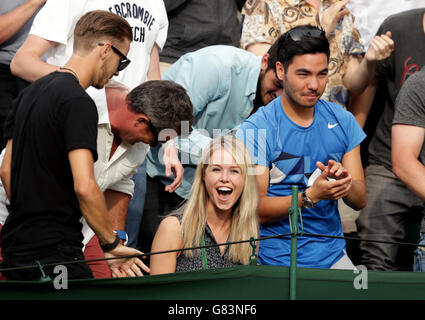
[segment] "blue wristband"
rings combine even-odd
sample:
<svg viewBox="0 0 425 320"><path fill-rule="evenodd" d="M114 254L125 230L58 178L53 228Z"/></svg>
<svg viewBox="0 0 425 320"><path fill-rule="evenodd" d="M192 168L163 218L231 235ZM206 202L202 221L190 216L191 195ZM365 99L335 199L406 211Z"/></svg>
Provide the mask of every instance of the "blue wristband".
<svg viewBox="0 0 425 320"><path fill-rule="evenodd" d="M128 242L128 236L126 232L121 230L115 230L115 231L118 235L120 239L124 240L124 244L125 246Z"/></svg>

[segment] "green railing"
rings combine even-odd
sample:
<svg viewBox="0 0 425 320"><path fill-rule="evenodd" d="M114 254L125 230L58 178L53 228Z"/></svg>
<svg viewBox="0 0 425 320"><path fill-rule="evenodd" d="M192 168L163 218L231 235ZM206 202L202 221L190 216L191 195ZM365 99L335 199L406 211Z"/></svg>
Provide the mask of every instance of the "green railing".
<svg viewBox="0 0 425 320"><path fill-rule="evenodd" d="M292 199L291 206L289 209L289 216L291 236L291 244L290 267L290 287L289 285L290 295L289 293L290 300L296 300L296 281L297 259L297 239L299 230L298 225L298 214L299 210L298 201L298 186L292 186Z"/></svg>
<svg viewBox="0 0 425 320"><path fill-rule="evenodd" d="M0 299L157 299L186 299L190 300L209 299L264 299L268 300L283 299L425 299L425 273L368 271L368 290L357 290L352 285L359 273L345 270L311 269L297 267L297 244L298 236L324 237L376 242L393 243L402 245L421 246L417 244L352 238L304 233L298 200L298 187L293 185L291 206L289 210L290 233L260 238L181 249L177 251L205 248L223 245L234 245L249 241L252 247L252 253L249 265L230 268L212 269L142 277L137 278L74 280L69 280L69 290L55 290L54 279L45 276L43 267L76 263L88 263L107 259L68 261L42 265L37 261L32 265L13 269L40 268L41 281L0 281ZM291 259L289 267L263 266L257 265L256 247L258 241L289 236L291 240ZM177 250L146 253L144 256L173 252ZM301 231L300 233L298 219L300 218Z"/></svg>

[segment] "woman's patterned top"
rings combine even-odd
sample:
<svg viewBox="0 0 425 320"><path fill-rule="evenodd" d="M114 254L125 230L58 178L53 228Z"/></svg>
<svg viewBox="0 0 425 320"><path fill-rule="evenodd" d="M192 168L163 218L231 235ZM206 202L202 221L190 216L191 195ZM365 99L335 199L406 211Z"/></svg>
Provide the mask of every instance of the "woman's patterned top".
<svg viewBox="0 0 425 320"><path fill-rule="evenodd" d="M219 247L212 247L206 248L207 263L209 269L215 268L230 267L236 265L228 259L229 246L227 246L223 256L221 254ZM197 250L193 256L194 257L188 257L184 255L184 251L180 253L177 259L176 272L183 271L203 270L201 250ZM204 237L205 245L217 244L217 243L210 228L207 223L205 230ZM181 224L182 218L182 214L175 214Z"/></svg>

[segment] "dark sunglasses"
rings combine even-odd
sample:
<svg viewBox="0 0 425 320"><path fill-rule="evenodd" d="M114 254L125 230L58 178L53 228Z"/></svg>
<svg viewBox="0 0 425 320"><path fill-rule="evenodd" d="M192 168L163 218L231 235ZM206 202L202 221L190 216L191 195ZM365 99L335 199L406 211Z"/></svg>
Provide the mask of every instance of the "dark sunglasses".
<svg viewBox="0 0 425 320"><path fill-rule="evenodd" d="M131 62L121 51L111 44L110 44L113 51L117 54L122 58L118 66L117 70L118 72L121 71L127 67L130 63ZM98 43L98 46L103 46L106 44L104 43Z"/></svg>
<svg viewBox="0 0 425 320"><path fill-rule="evenodd" d="M285 37L285 41L289 39L295 42L299 41L306 37L311 38L315 38L313 37L320 38L326 38L326 35L324 31L319 29L311 29L309 30L301 29L295 28L297 29L292 29L286 33Z"/></svg>

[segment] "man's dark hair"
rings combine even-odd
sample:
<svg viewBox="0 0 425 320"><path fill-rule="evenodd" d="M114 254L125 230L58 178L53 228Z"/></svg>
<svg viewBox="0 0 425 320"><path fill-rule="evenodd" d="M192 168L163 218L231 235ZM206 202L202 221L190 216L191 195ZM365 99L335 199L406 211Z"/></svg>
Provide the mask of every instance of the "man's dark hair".
<svg viewBox="0 0 425 320"><path fill-rule="evenodd" d="M187 121L190 129L194 121L193 110L193 106L189 97L185 89L180 85L172 81L166 80L152 80L143 83L132 90L126 97L130 110L136 113L143 113L148 116L153 126L160 131L164 129L170 129L175 130L179 135L181 132L181 121Z"/></svg>
<svg viewBox="0 0 425 320"><path fill-rule="evenodd" d="M277 60L283 64L285 72L287 71L288 67L292 62L294 57L298 55L321 53L325 53L329 62L330 53L329 42L324 31L316 27L309 25L301 25L293 28L280 36L275 42L269 50L270 55L268 64L270 69L272 63L274 71Z"/></svg>
<svg viewBox="0 0 425 320"><path fill-rule="evenodd" d="M276 71L276 63L278 60L278 53L279 39L282 37L279 37L272 45L269 49L267 53L269 54L267 70L266 71L270 70L271 69Z"/></svg>

